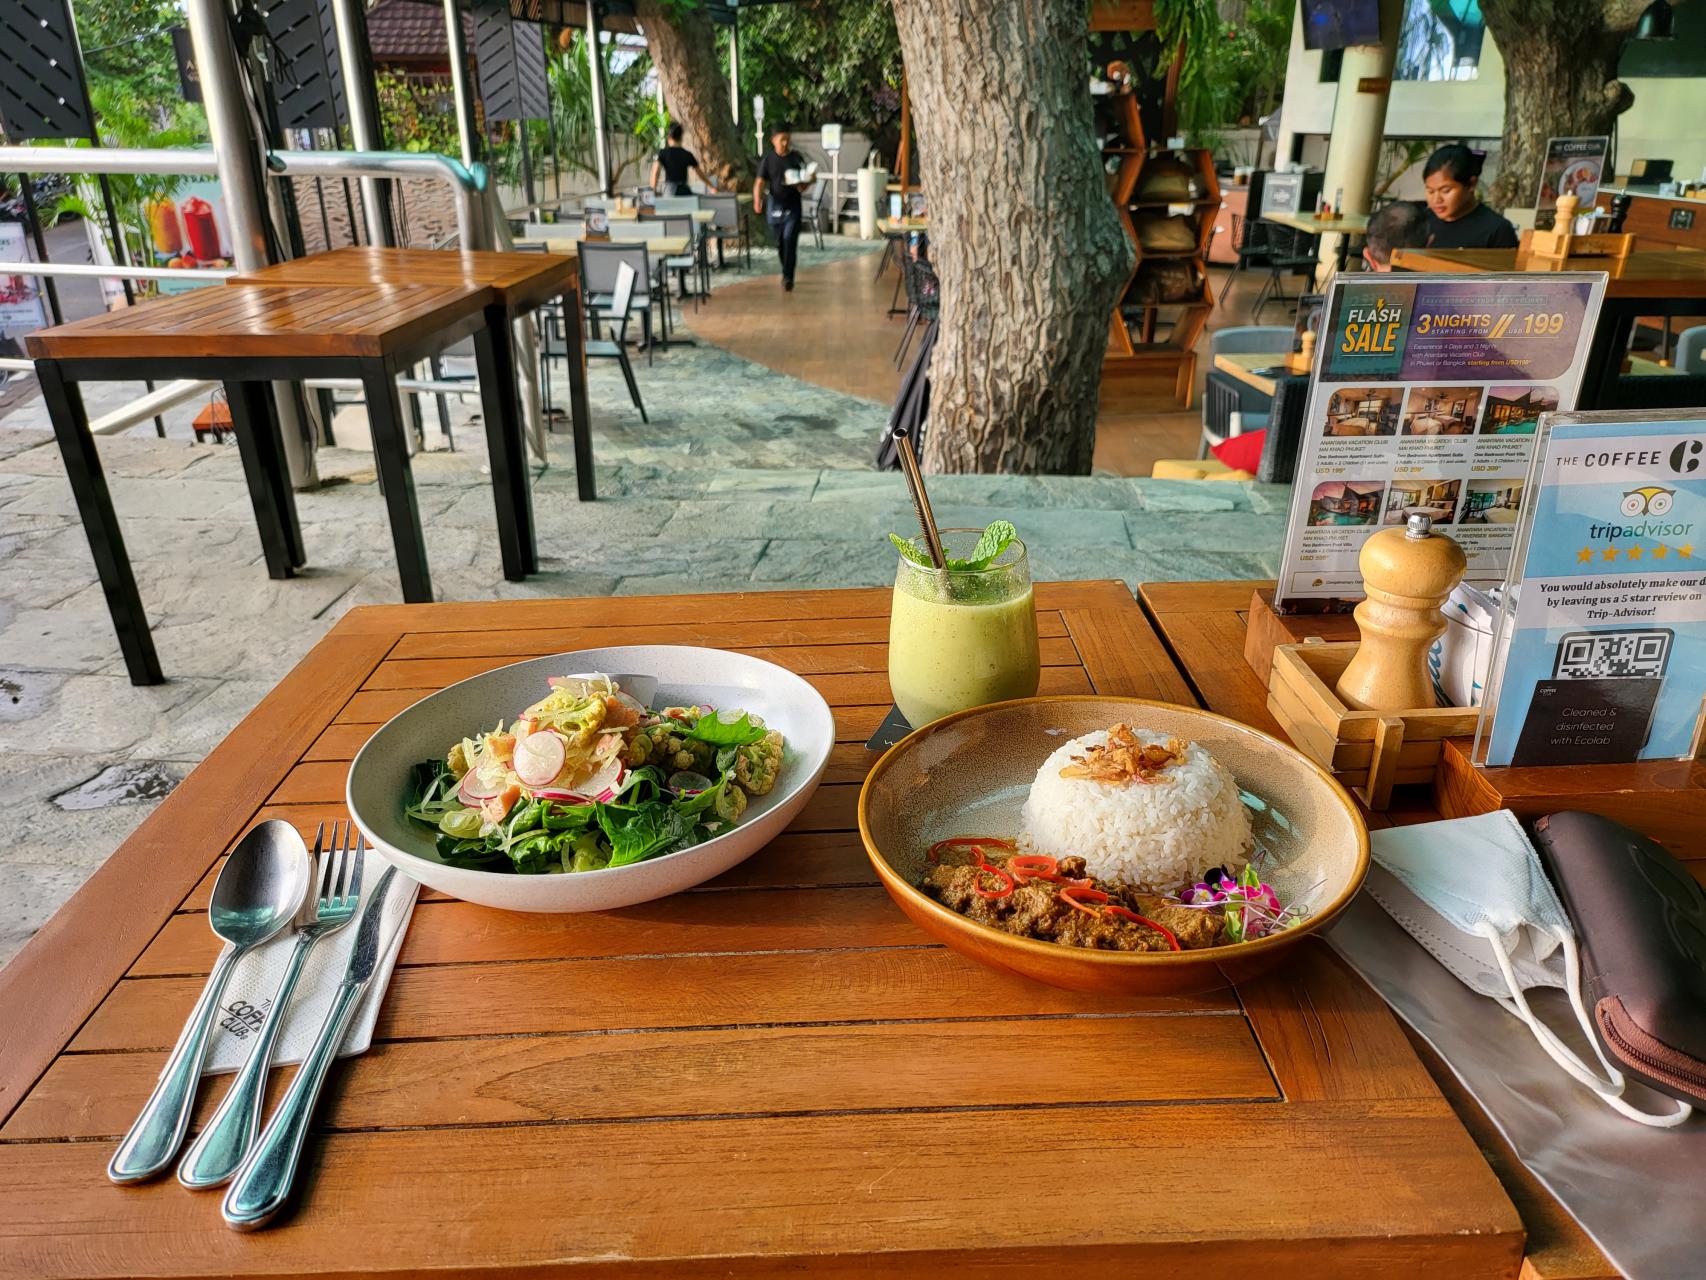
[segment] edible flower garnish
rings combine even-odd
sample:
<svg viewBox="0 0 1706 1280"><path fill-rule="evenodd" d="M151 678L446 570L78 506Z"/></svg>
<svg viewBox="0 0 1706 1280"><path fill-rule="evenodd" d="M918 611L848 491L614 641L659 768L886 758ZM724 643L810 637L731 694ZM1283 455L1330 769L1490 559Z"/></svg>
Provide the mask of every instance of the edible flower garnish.
<svg viewBox="0 0 1706 1280"><path fill-rule="evenodd" d="M1276 891L1261 879L1254 863L1245 865L1235 878L1225 867L1210 868L1203 879L1180 894L1179 903L1185 906L1223 909L1223 928L1227 940L1234 943L1259 939L1288 929L1299 923L1307 913L1295 904L1283 907Z"/></svg>
<svg viewBox="0 0 1706 1280"><path fill-rule="evenodd" d="M986 526L973 549L971 556L965 559L947 558L946 567L950 572L975 572L988 569L1017 537L1016 528L1010 521L997 519ZM889 537L902 556L912 563L925 568L935 568L927 552L902 535L890 532Z"/></svg>
<svg viewBox="0 0 1706 1280"><path fill-rule="evenodd" d="M1182 757L1189 745L1176 737L1170 737L1166 743L1145 745L1139 742L1129 727L1122 723L1110 729L1106 744L1091 747L1060 770L1060 777L1092 780L1107 783L1139 782L1148 784L1156 781L1162 771Z"/></svg>

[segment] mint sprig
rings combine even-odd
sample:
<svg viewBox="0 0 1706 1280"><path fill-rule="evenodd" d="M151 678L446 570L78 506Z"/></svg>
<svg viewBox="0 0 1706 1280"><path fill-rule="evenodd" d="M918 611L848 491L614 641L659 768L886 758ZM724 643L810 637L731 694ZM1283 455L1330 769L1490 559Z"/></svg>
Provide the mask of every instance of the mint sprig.
<svg viewBox="0 0 1706 1280"><path fill-rule="evenodd" d="M947 558L946 567L950 572L975 572L987 569L1000 557L1017 537L1016 527L1010 521L998 519L990 523L982 532L968 559ZM907 561L924 568L935 568L927 552L916 545L913 541L895 533L890 533L888 537Z"/></svg>

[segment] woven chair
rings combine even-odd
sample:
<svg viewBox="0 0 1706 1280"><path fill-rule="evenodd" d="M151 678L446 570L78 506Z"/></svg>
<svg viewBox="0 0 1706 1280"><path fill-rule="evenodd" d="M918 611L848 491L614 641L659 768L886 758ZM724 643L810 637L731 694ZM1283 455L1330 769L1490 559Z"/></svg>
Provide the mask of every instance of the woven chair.
<svg viewBox="0 0 1706 1280"><path fill-rule="evenodd" d="M940 301L939 279L927 259L913 257L909 251L901 256L901 268L906 285L908 304L908 320L893 361L897 369L902 366L908 349L920 325L934 322L939 313Z"/></svg>

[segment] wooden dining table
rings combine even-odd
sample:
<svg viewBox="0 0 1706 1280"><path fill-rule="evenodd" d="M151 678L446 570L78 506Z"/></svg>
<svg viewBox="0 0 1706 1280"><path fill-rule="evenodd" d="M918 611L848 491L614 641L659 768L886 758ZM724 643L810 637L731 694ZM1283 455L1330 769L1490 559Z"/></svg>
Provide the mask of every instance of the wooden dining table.
<svg viewBox="0 0 1706 1280"><path fill-rule="evenodd" d="M132 683L158 684L164 677L78 386L82 381L126 381L165 376L214 380L224 385L268 573L282 580L308 563L268 382L351 376L361 381L404 599L431 601L432 587L396 382L401 372L467 337L473 337L480 366L482 407L495 439L519 441L519 416L512 369L502 373L509 337L493 287L460 281L438 284L369 284L345 285L212 285L27 334L25 339ZM520 581L536 563L524 479L499 453L492 469L497 532L506 577Z"/></svg>
<svg viewBox="0 0 1706 1280"><path fill-rule="evenodd" d="M1597 1280L1610 1274L1443 1071L1426 1064L1382 1001L1321 943L1255 980L1194 996L1108 998L1045 987L947 952L909 923L876 883L855 827L856 796L877 755L864 746L887 712L888 591L847 590L354 608L184 781L0 974L0 1277L853 1275L1462 1277ZM702 643L753 653L802 674L832 705L837 737L823 784L785 835L700 889L621 911L569 916L498 912L424 892L366 1054L338 1063L313 1131L295 1211L272 1231L240 1236L223 1228L215 1199L165 1182L118 1188L103 1175L107 1156L143 1102L217 951L205 910L223 855L255 820L278 817L306 833L341 817L348 764L384 720L442 686L514 661L600 645ZM1200 704L1272 729L1240 651L1239 604L1253 584L1164 584L1143 589L1145 609L1116 581L1037 585L1042 694L1105 694ZM210 1115L228 1076L204 1086L195 1122Z"/></svg>
<svg viewBox="0 0 1706 1280"><path fill-rule="evenodd" d="M558 252L536 253L351 246L309 255L231 277L229 284L347 287L353 283L384 285L423 284L491 289L494 312L487 320L494 341L489 355L476 351L481 380L504 378L512 388L516 379L513 324L560 298L567 300L569 314L580 314L580 290L576 258ZM496 482L512 489L515 508L526 523L523 572L538 570L524 442L517 432L503 433L498 422L485 421L489 462ZM578 495L585 502L596 498L585 359L581 332L566 332L566 360Z"/></svg>
<svg viewBox="0 0 1706 1280"><path fill-rule="evenodd" d="M1579 409L1619 408L1623 364L1637 317L1695 315L1706 309L1706 250L1668 248L1638 249L1625 256L1574 257L1561 260L1534 257L1527 249L1393 249L1393 270L1471 275L1495 272L1605 271L1607 281L1598 324L1591 341L1578 401ZM1673 407L1689 407L1699 403L1699 388L1676 377ZM1656 403L1643 401L1643 407L1657 407Z"/></svg>

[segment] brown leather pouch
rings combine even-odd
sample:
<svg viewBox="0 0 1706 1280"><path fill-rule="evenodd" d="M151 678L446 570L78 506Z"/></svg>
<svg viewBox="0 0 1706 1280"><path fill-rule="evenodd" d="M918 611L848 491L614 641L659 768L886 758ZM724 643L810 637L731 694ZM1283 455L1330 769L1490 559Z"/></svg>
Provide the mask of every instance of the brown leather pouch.
<svg viewBox="0 0 1706 1280"><path fill-rule="evenodd" d="M1606 818L1574 811L1544 816L1535 825L1536 842L1580 939L1585 997L1603 1051L1632 1077L1678 1100L1706 1106L1706 892L1672 855L1654 842Z"/></svg>

